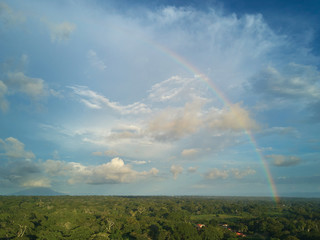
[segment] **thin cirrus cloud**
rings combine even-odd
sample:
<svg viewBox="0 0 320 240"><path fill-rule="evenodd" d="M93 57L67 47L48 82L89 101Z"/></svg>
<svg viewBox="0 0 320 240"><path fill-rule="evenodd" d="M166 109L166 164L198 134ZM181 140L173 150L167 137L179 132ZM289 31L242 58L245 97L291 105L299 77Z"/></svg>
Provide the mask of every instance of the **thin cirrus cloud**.
<svg viewBox="0 0 320 240"><path fill-rule="evenodd" d="M99 57L95 51L91 50L89 50L87 56L90 63L93 67L102 71L104 71L107 67L105 63L103 62L101 58L99 58Z"/></svg>
<svg viewBox="0 0 320 240"><path fill-rule="evenodd" d="M83 104L89 108L94 109L102 109L106 107L108 107L122 114L130 114L147 113L150 111L146 105L142 103L136 102L132 104L125 106L118 104L120 103L110 101L109 99L91 90L84 86L70 86L68 87L74 91L72 92L78 96L79 96L80 100Z"/></svg>

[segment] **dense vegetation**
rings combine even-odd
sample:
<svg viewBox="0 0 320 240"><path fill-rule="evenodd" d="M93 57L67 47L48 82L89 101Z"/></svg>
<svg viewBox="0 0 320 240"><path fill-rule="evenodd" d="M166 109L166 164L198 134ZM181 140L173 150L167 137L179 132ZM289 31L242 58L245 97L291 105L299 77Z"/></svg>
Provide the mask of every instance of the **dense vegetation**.
<svg viewBox="0 0 320 240"><path fill-rule="evenodd" d="M203 239L207 240L224 239L283 239L287 240L302 239L314 240L320 238L320 199L282 199L280 203L276 205L271 199L245 198L182 197L121 197L99 196L89 196L23 197L1 196L0 201L0 239L147 239ZM202 228L196 224L205 224ZM238 236L242 234L246 236Z"/></svg>

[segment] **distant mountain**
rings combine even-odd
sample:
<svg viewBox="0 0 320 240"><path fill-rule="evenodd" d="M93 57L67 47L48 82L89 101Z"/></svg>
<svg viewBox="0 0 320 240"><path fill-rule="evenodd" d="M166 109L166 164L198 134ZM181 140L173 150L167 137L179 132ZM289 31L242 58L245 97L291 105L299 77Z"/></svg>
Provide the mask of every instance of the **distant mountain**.
<svg viewBox="0 0 320 240"><path fill-rule="evenodd" d="M10 195L19 196L54 196L65 195L65 194L58 192L55 191L49 188L43 187L37 187L35 188L31 188L24 190L12 194Z"/></svg>

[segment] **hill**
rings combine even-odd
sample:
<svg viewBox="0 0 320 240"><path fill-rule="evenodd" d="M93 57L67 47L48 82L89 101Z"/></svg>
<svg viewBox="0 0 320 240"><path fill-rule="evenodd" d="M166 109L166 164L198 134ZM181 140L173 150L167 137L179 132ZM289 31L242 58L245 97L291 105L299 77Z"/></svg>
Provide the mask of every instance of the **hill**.
<svg viewBox="0 0 320 240"><path fill-rule="evenodd" d="M19 196L56 196L65 195L65 194L58 192L55 191L49 188L43 187L37 187L35 188L31 188L24 190L12 194L10 195Z"/></svg>

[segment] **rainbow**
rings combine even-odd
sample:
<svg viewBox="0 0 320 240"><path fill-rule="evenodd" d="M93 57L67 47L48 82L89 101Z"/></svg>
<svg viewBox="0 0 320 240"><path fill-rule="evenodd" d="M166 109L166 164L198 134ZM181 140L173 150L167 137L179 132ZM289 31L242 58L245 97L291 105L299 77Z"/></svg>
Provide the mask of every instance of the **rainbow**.
<svg viewBox="0 0 320 240"><path fill-rule="evenodd" d="M179 65L205 82L213 91L216 96L225 106L229 108L233 105L224 95L214 84L209 78L189 62L176 53L169 49L153 41L148 40L147 42L155 47ZM262 154L258 147L258 145L251 131L244 129L244 133L248 136L249 140L253 146L265 172L270 189L271 194L273 199L276 204L278 204L280 200L277 191L277 189L268 165Z"/></svg>

